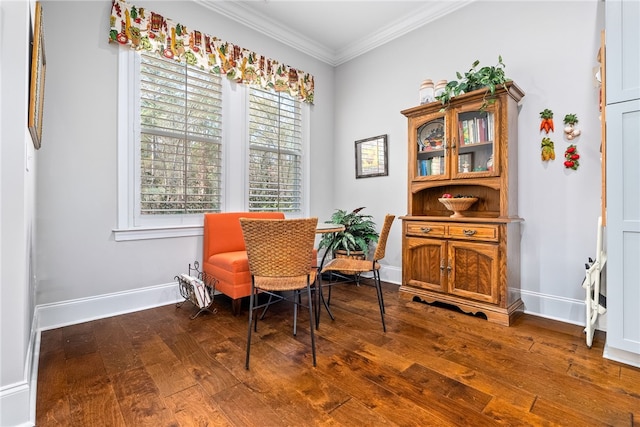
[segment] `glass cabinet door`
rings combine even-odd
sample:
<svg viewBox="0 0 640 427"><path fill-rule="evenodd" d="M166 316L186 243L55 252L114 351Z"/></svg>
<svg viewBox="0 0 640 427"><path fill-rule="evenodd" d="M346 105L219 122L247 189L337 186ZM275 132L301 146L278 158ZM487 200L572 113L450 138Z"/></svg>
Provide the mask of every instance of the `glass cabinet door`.
<svg viewBox="0 0 640 427"><path fill-rule="evenodd" d="M454 139L456 142L452 148L453 160L452 164L453 172L452 177L458 178L488 176L497 176L499 171L496 155L497 151L497 145L495 125L495 118L496 112L494 106L489 106L482 110L479 104L477 109L456 110L455 115L455 125L453 131L456 135Z"/></svg>
<svg viewBox="0 0 640 427"><path fill-rule="evenodd" d="M449 177L449 154L447 150L445 118L441 116L430 120L418 127L416 136L417 144L417 154L416 177L429 177L433 179L443 179Z"/></svg>

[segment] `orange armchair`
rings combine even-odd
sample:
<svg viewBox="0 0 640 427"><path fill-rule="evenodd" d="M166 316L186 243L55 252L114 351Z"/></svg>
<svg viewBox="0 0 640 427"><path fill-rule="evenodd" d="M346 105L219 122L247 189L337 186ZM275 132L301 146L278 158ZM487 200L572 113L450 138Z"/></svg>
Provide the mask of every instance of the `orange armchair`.
<svg viewBox="0 0 640 427"><path fill-rule="evenodd" d="M284 219L284 214L280 212L226 212L224 213L204 213L203 250L202 267L204 273L218 280L216 290L226 295L232 299L232 310L235 315L239 314L241 310L241 299L251 294L251 277L245 244L239 218Z"/></svg>

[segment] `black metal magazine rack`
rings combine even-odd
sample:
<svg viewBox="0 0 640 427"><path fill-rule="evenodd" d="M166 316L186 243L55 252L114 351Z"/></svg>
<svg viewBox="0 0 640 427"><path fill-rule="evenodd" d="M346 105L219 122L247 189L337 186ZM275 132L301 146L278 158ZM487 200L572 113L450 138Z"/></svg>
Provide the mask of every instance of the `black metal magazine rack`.
<svg viewBox="0 0 640 427"><path fill-rule="evenodd" d="M218 280L199 270L199 264L196 260L193 265L189 264L187 275L176 275L175 278L178 284L180 293L184 300L176 304L177 308L181 307L187 300L199 310L189 318L194 319L203 312L214 314L218 311L213 306L216 285ZM203 285L199 290L199 285Z"/></svg>

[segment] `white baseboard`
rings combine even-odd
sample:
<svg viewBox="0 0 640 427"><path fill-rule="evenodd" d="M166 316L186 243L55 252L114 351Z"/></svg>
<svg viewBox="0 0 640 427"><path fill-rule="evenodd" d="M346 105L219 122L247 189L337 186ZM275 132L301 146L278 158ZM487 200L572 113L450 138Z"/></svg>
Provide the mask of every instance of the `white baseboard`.
<svg viewBox="0 0 640 427"><path fill-rule="evenodd" d="M7 386L0 389L0 426L35 426L35 421L37 378L37 373L40 345L40 333L37 329L37 311L34 311L28 349L25 359L24 380L18 383Z"/></svg>
<svg viewBox="0 0 640 427"><path fill-rule="evenodd" d="M27 380L3 387L0 391L0 422L0 426L34 426L30 419L31 397L31 389Z"/></svg>
<svg viewBox="0 0 640 427"><path fill-rule="evenodd" d="M42 331L118 315L147 309L179 302L183 300L179 293L177 282L149 287L79 299L56 303L37 305L34 320L38 331ZM400 285L402 278L402 270L396 267L383 266L381 270L381 280Z"/></svg>
<svg viewBox="0 0 640 427"><path fill-rule="evenodd" d="M38 305L36 309L38 316L38 330L42 331L128 313L170 304L181 301L177 283L171 283L92 297L84 298L57 303Z"/></svg>
<svg viewBox="0 0 640 427"><path fill-rule="evenodd" d="M634 366L640 368L640 354L634 353L609 346L610 345L605 345L603 356L605 358L629 365Z"/></svg>
<svg viewBox="0 0 640 427"><path fill-rule="evenodd" d="M521 290L521 298L524 303L524 312L529 314L582 326L586 325L586 312L585 301L561 297L525 290ZM597 322L596 329L601 329Z"/></svg>
<svg viewBox="0 0 640 427"><path fill-rule="evenodd" d="M402 272L401 268L392 266L385 265L381 267L380 272L381 280L385 282L401 285L402 281Z"/></svg>

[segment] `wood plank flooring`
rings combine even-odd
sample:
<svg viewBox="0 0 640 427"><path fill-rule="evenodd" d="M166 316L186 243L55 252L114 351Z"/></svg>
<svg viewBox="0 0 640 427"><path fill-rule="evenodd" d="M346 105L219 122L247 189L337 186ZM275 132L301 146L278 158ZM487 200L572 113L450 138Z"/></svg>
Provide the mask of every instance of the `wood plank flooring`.
<svg viewBox="0 0 640 427"><path fill-rule="evenodd" d="M171 305L43 332L41 337L36 410L37 426L368 426L552 426L640 426L640 369L602 358L604 334L597 331L592 349L587 348L581 327L523 314L511 327L498 326L483 319L413 301L399 293L396 285L384 284L387 332L383 334L374 289L367 286L340 286L333 288L332 309L337 319L332 322L324 310L317 335L317 367L312 367L307 312L299 313L298 335L292 336L292 307L286 303L272 306L252 339L250 371L244 369L248 310L235 318L228 299L218 296L214 304L219 312L188 319L197 310L187 303L180 308Z"/></svg>

